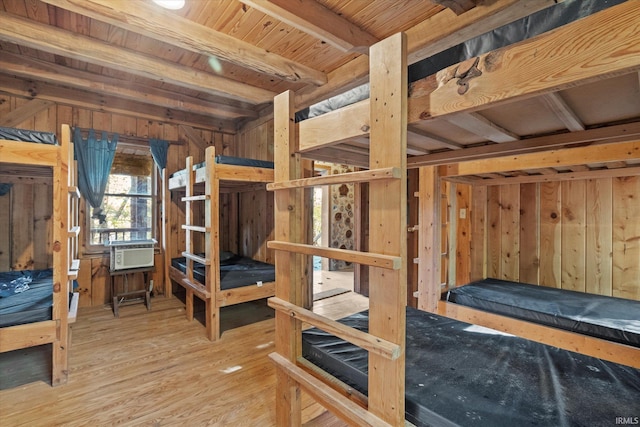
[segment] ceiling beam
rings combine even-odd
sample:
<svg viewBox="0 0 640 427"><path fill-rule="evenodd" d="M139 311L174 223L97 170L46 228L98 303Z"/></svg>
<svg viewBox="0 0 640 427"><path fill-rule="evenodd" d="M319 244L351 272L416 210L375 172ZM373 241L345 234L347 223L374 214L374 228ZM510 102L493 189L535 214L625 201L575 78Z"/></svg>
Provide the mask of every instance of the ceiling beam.
<svg viewBox="0 0 640 427"><path fill-rule="evenodd" d="M0 73L8 74L16 76L94 92L110 96L116 96L128 100L148 103L166 108L213 116L222 118L257 117L257 112L251 109L225 104L204 101L178 93L133 83L80 70L76 70L59 65L24 56L4 52L0 58Z"/></svg>
<svg viewBox="0 0 640 427"><path fill-rule="evenodd" d="M330 10L314 0L240 0L241 2L320 40L325 42L343 52L355 52L367 54L369 47L380 40L346 19Z"/></svg>
<svg viewBox="0 0 640 427"><path fill-rule="evenodd" d="M434 2L453 11L456 15L460 15L470 10L476 6L477 0L431 0Z"/></svg>
<svg viewBox="0 0 640 427"><path fill-rule="evenodd" d="M614 6L536 37L480 55L477 67L483 74L469 80L467 90L459 92L459 79L455 76L459 63L436 73L437 88L428 94L427 99L422 99L424 108L419 112L419 116L435 118L459 112L469 112L571 87L640 70L640 56L637 51L640 41L640 28L636 25L640 18L640 2L631 1ZM414 98L412 107L417 108L418 103Z"/></svg>
<svg viewBox="0 0 640 427"><path fill-rule="evenodd" d="M181 111L175 111L139 102L127 101L117 98L80 90L52 85L42 82L32 82L0 74L0 92L24 98L44 100L79 108L85 108L90 110L107 112L155 121L190 125L199 128L204 128L224 133L235 134L237 130L233 122Z"/></svg>
<svg viewBox="0 0 640 427"><path fill-rule="evenodd" d="M41 111L46 109L55 104L50 101L39 99L30 99L27 103L0 117L0 126L9 127L13 127L32 117Z"/></svg>
<svg viewBox="0 0 640 427"><path fill-rule="evenodd" d="M416 127L412 125L408 125L407 131L412 134L417 135L422 138L426 138L430 142L434 142L444 147L448 148L452 150L458 150L464 148L463 145L453 141L451 141L443 137L438 136L426 131Z"/></svg>
<svg viewBox="0 0 640 427"><path fill-rule="evenodd" d="M5 41L55 54L122 71L143 77L172 84L194 90L256 104L272 102L275 92L248 85L244 83L220 77L189 67L180 65L94 39L4 12L0 12L0 39ZM126 2L127 6L134 2Z"/></svg>
<svg viewBox="0 0 640 427"><path fill-rule="evenodd" d="M69 11L95 19L162 42L204 55L217 57L243 67L248 68L282 79L316 85L326 84L326 74L305 66L223 33L215 31L207 27L144 2L136 1L90 0L42 0L45 2Z"/></svg>

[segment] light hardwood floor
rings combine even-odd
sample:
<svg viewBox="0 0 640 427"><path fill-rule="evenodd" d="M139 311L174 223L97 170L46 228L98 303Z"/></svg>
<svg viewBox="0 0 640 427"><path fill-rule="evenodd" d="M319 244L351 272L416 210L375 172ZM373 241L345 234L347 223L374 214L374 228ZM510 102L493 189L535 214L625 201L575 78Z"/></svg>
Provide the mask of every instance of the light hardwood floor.
<svg viewBox="0 0 640 427"><path fill-rule="evenodd" d="M147 312L143 304L121 307L119 318L114 318L110 307L82 308L72 330L72 344L69 361L70 372L68 384L54 388L50 386L46 377L28 384L0 391L0 426L64 426L141 425L157 426L171 425L274 426L274 368L266 356L274 350L274 324L272 311L261 301L227 308L222 315L222 339L214 344L205 338L203 325L196 321L187 323L182 302L177 297L163 298L152 299L152 310ZM368 299L350 292L315 302L314 310L335 319L367 308ZM303 423L324 413L323 409L304 396Z"/></svg>

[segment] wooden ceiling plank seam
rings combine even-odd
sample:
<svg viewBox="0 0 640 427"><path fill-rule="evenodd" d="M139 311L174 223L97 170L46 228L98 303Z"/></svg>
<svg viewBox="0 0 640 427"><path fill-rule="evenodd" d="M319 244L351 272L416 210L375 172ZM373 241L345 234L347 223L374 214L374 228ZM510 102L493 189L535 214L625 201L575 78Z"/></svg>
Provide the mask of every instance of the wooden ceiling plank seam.
<svg viewBox="0 0 640 427"><path fill-rule="evenodd" d="M106 0L42 0L48 3L90 17L147 37L207 56L215 56L238 65L254 69L277 77L295 82L299 81L320 86L327 82L325 74L280 56L271 53L252 44L216 31L177 15L169 13L142 2L129 2L123 3Z"/></svg>
<svg viewBox="0 0 640 427"><path fill-rule="evenodd" d="M569 131L581 131L585 130L585 125L573 110L568 106L566 102L558 92L552 92L543 95L541 98L546 106L560 119Z"/></svg>
<svg viewBox="0 0 640 427"><path fill-rule="evenodd" d="M116 47L108 43L35 22L26 19L0 12L0 19L4 23L0 28L0 39L32 48L46 51L103 66L119 69L124 69L133 74L209 93L215 95L230 97L242 101L253 103L271 102L275 93L271 91L244 84L240 82L220 77L184 66L162 60L130 50Z"/></svg>
<svg viewBox="0 0 640 427"><path fill-rule="evenodd" d="M222 118L250 117L254 118L258 115L254 110L226 105L220 105L189 97L182 94L133 84L109 77L100 76L84 71L71 69L47 62L11 54L4 54L0 59L0 73L10 74L18 76L76 88L115 96L134 101L141 101L171 109L181 110L206 115L218 116Z"/></svg>
<svg viewBox="0 0 640 427"><path fill-rule="evenodd" d="M380 40L341 16L336 14L319 3L313 0L239 0L244 3L301 31L327 43L343 52L355 52L367 54L369 47Z"/></svg>

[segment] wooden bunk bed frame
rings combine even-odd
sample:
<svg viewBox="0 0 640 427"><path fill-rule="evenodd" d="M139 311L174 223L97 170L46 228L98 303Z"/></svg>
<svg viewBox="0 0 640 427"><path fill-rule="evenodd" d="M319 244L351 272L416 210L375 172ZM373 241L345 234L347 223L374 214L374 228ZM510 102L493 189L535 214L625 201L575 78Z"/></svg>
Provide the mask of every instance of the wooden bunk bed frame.
<svg viewBox="0 0 640 427"><path fill-rule="evenodd" d="M0 329L0 353L46 344L52 344L52 386L66 384L68 377L68 351L70 347L70 335L69 324L75 322L78 305L79 294L75 292L69 302L69 293L73 291L72 284L78 275L79 263L77 256L78 245L77 241L80 230L78 223L78 206L80 194L76 185L77 178L70 127L64 123L61 128L58 145L31 143L9 140L0 140L0 153L4 159L9 159L8 163L18 165L52 167L53 203L53 222L51 250L53 257L53 300L51 320L29 323Z"/></svg>
<svg viewBox="0 0 640 427"><path fill-rule="evenodd" d="M300 388L307 392L326 408L351 425L404 425L404 362L406 271L405 177L407 168L419 168L419 190L416 194L422 215L412 230L419 230L418 283L418 308L436 313L441 294L440 211L440 169L453 164L449 176L465 175L473 166L500 171L505 162L512 165L537 158L536 168L560 161L585 163L606 153L615 161L639 158L640 150L637 133L624 131L604 137L596 129L568 139L520 141L503 150L499 144L406 158L406 127L423 120L476 111L491 105L500 105L573 86L640 70L640 57L626 47L640 44L640 35L630 23L640 12L633 4L623 4L513 48L516 52L492 56L492 52L475 59L486 69L484 74L469 84L473 90L459 91L458 64L412 84L406 96L406 57L401 35L393 36L373 46L370 52L370 98L329 113L293 125L294 97L289 91L276 97L274 106L276 181L267 188L276 191L276 240L267 245L276 250L277 297L270 299L270 305L276 309L276 352L270 355L277 367L276 415L277 425L301 425ZM370 186L370 253L306 246L299 224L303 216L300 188L316 185L373 180ZM323 256L372 266L370 281L370 333L362 334L301 308L300 294L304 284L296 278L304 264L299 254ZM447 305L439 309L444 315L475 324L487 326L540 342L638 368L640 353L632 347L504 317ZM300 348L302 322L308 323L369 351L369 397L355 396L352 389L302 360ZM326 178L302 179L299 169L299 157L321 158L323 149L369 134L369 171ZM514 78L512 71L528 65L518 61L535 57L538 64L528 69L525 82ZM606 40L587 30L608 25L608 33L617 35ZM561 146L595 141L598 145L557 150ZM554 55L528 55L518 49L539 52L554 48ZM501 55L509 56L511 62L503 64ZM568 45L574 46L570 51L555 48ZM551 80L547 70L556 70Z"/></svg>
<svg viewBox="0 0 640 427"><path fill-rule="evenodd" d="M430 310L451 318L503 331L535 341L633 367L640 368L640 348L568 331L513 318L453 303L440 299L441 283L421 277L427 272L419 268L419 283L425 284L430 283L429 288L418 295L437 295L437 301L421 301L422 305L427 305ZM503 156L490 159L461 162L450 165L440 171L436 168L421 171L420 189L432 188L438 195L443 179L478 186L491 185L491 180L475 181L464 178L470 175L481 174L497 174L518 169L523 165L534 165L535 168L572 166L582 164L590 158L603 162L631 161L640 159L640 144L636 141L628 141L596 146L565 148L548 152L528 153L515 156ZM441 224L434 198L421 193L419 197L434 201L420 205L420 211L430 217L429 212L437 212L433 219L433 224ZM586 179L584 174L572 174L568 176L540 177L530 178L531 182L540 181ZM613 171L608 175L640 176L640 171L636 168L627 168L617 172ZM431 255L423 251L420 255L420 264L431 262ZM482 258L481 254L472 254L472 258ZM433 273L439 276L439 270ZM439 234L436 227L435 234Z"/></svg>
<svg viewBox="0 0 640 427"><path fill-rule="evenodd" d="M169 190L185 189L185 196L181 198L185 205L185 223L181 227L186 233L186 249L181 253L186 259L186 272L184 273L171 265L171 255L175 252L174 248L166 248L165 253L165 275L168 286L167 295L171 295L171 279L186 289L186 315L188 320L194 320L193 301L194 295L205 302L205 316L206 334L209 340L215 341L220 338L220 308L273 296L275 291L275 282L267 282L224 290L220 289L220 244L219 221L220 215L219 196L222 191L231 192L254 191L256 184L263 184L273 182L274 170L255 166L241 166L216 163L215 147L211 146L205 150L205 166L194 169L193 158L187 156L185 173L177 174L167 180L168 186L164 197L170 197ZM204 233L205 257L199 256L195 253L193 233ZM199 283L193 276L194 262L205 265L205 283ZM204 225L196 225L195 203L204 203ZM171 224L171 218L165 217L167 223Z"/></svg>

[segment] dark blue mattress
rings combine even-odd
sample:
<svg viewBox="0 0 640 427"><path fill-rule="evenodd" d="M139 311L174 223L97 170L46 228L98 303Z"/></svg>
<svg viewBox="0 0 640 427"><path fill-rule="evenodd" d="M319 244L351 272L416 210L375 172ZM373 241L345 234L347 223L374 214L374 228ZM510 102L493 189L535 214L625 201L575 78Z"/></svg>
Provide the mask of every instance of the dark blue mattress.
<svg viewBox="0 0 640 427"><path fill-rule="evenodd" d="M52 319L53 289L53 272L51 268L44 270L28 270L4 272L0 273L0 327L6 327ZM23 292L15 293L16 284L22 281L27 282L28 289Z"/></svg>
<svg viewBox="0 0 640 427"><path fill-rule="evenodd" d="M0 127L0 139L27 142L50 144L57 145L57 139L54 133L12 128Z"/></svg>
<svg viewBox="0 0 640 427"><path fill-rule="evenodd" d="M270 161L258 160L256 159L242 158L230 156L216 155L215 158L215 162L219 164L224 164L242 166L260 167L261 168L274 169L274 163ZM180 170L170 175L170 177L178 176L183 174L186 172L184 170ZM205 162L194 164L194 168L201 168L205 166Z"/></svg>
<svg viewBox="0 0 640 427"><path fill-rule="evenodd" d="M220 259L220 286L221 290L226 290L246 286L253 285L260 281L265 283L275 281L275 269L274 265L262 262L227 252L222 252ZM194 278L201 283L205 283L205 266L194 261ZM178 269L184 273L186 270L186 259L183 257L172 259L172 266Z"/></svg>
<svg viewBox="0 0 640 427"><path fill-rule="evenodd" d="M549 346L407 307L405 403L406 419L418 426L590 426L615 425L616 417L637 417L640 413L640 370ZM368 383L368 352L318 329L314 328L303 332L303 356L359 391L367 395ZM363 312L344 318L340 322L364 331L368 331L368 312Z"/></svg>
<svg viewBox="0 0 640 427"><path fill-rule="evenodd" d="M636 301L514 282L489 278L450 290L446 297L448 301L490 312L563 329L629 345L640 347L640 301Z"/></svg>

